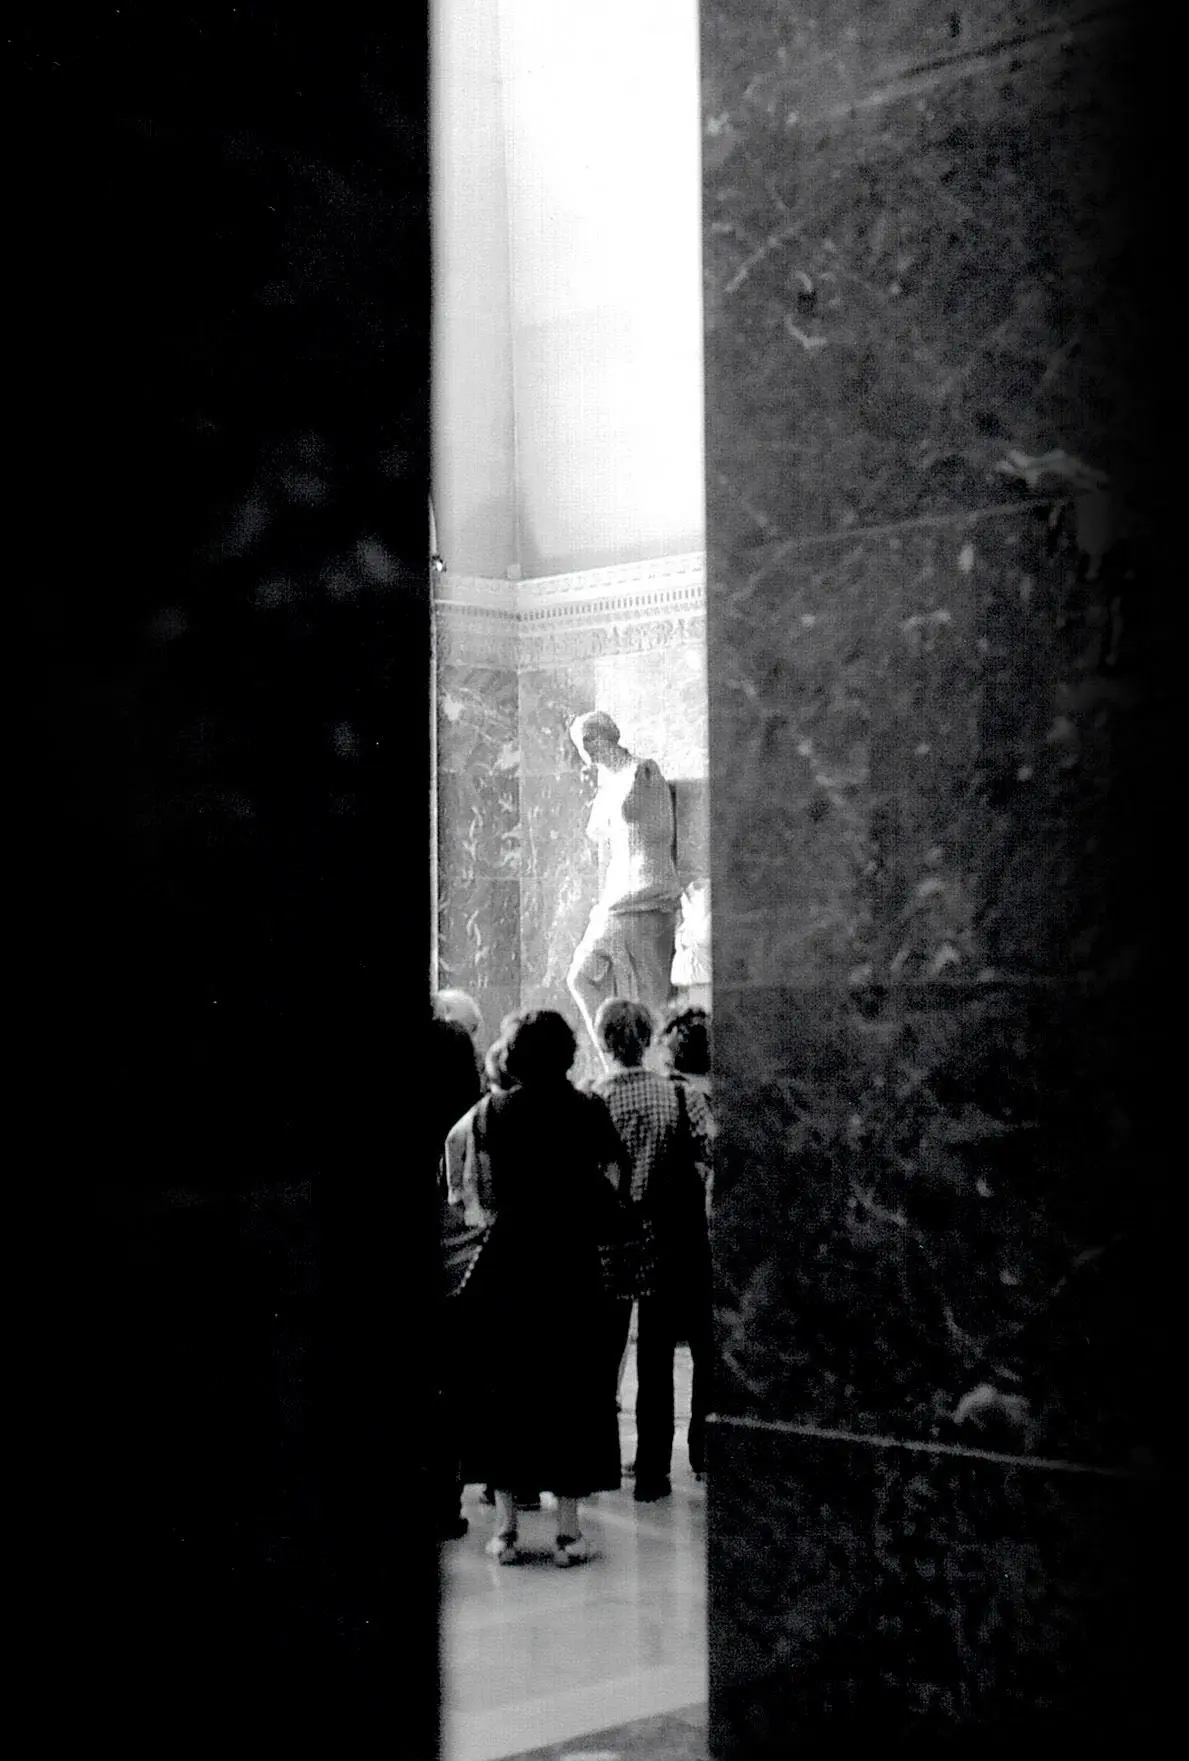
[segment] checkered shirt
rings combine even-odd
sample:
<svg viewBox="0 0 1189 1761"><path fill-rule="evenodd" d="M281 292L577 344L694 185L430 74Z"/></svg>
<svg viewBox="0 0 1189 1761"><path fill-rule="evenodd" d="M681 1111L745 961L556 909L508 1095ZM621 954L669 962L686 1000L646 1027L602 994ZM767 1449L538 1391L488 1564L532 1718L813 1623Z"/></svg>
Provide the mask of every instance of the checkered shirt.
<svg viewBox="0 0 1189 1761"><path fill-rule="evenodd" d="M638 1205L646 1195L651 1177L668 1152L680 1122L677 1080L647 1069L616 1071L595 1083L593 1090L605 1103L631 1161L631 1198ZM694 1156L704 1183L710 1178L712 1123L705 1097L687 1082L680 1085L684 1096Z"/></svg>

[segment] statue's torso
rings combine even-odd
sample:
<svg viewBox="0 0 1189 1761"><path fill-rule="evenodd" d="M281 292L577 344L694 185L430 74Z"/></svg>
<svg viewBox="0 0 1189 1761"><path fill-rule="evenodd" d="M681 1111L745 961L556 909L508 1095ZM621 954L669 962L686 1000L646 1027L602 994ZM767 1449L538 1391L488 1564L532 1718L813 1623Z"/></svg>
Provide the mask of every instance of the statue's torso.
<svg viewBox="0 0 1189 1761"><path fill-rule="evenodd" d="M603 909L618 911L675 908L681 892L673 857L674 821L672 800L668 783L653 760L642 760L602 777L587 832L599 845L606 864L599 904Z"/></svg>

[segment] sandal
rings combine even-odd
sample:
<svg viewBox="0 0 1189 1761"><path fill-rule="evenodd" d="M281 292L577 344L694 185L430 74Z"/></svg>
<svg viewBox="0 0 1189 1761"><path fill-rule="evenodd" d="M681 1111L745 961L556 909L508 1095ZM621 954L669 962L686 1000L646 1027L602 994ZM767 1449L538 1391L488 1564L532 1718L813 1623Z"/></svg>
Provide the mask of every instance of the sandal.
<svg viewBox="0 0 1189 1761"><path fill-rule="evenodd" d="M586 1563L592 1556L591 1548L585 1536L580 1535L575 1537L558 1536L555 1545L554 1561L558 1567L565 1568Z"/></svg>
<svg viewBox="0 0 1189 1761"><path fill-rule="evenodd" d="M520 1558L519 1539L516 1530L496 1534L486 1545L485 1552L502 1566L516 1563Z"/></svg>

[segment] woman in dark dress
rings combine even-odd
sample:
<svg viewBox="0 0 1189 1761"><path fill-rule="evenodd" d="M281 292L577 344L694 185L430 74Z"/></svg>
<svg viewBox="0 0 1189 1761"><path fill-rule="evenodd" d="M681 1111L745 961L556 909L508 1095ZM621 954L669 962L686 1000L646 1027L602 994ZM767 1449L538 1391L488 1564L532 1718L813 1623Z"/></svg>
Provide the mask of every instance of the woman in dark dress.
<svg viewBox="0 0 1189 1761"><path fill-rule="evenodd" d="M614 1305L605 1291L600 1248L624 1232L626 1208L615 1187L625 1165L622 1147L603 1102L578 1092L567 1079L576 1053L575 1036L563 1017L551 1011L532 1011L511 1026L502 1056L507 1089L492 1091L467 1116L469 1185L453 1198L471 1216L491 1219L491 1230L460 1293L453 1297L463 1324L454 1335L469 1340L466 1362L458 1367L464 1479L495 1487L496 1532L487 1550L503 1564L518 1558L518 1514L511 1488L532 1485L552 1492L557 1502L556 1564L581 1564L590 1556L576 1509L581 1498L620 1486Z"/></svg>

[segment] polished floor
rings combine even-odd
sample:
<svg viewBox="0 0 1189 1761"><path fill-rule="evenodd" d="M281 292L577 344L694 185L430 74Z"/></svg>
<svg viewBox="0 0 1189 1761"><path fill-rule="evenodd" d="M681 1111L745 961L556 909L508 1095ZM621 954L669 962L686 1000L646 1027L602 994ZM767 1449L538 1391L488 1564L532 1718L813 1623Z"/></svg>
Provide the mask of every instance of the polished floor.
<svg viewBox="0 0 1189 1761"><path fill-rule="evenodd" d="M482 1551L493 1529L493 1513L481 1503L479 1487L468 1488L464 1510L471 1524L469 1535L443 1548L443 1761L501 1761L539 1751L570 1758L650 1753L648 1728L688 1738L696 1747L660 1748L657 1753L695 1754L706 1694L705 1488L692 1480L685 1447L690 1378L688 1353L679 1353L672 1498L654 1504L636 1505L628 1478L620 1492L601 1495L582 1507L583 1529L596 1551L588 1565L562 1572L552 1563L553 1512L522 1516L521 1539L531 1556L513 1567L500 1567ZM630 1354L622 1391L621 1440L624 1463L634 1457L634 1368ZM614 1727L629 1726L622 1743L612 1742Z"/></svg>
<svg viewBox="0 0 1189 1761"><path fill-rule="evenodd" d="M711 1761L708 1743L706 1707L700 1706L630 1722L624 1725L528 1751L512 1761Z"/></svg>

